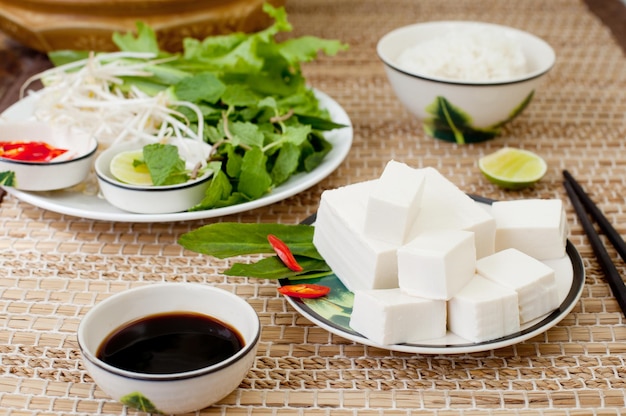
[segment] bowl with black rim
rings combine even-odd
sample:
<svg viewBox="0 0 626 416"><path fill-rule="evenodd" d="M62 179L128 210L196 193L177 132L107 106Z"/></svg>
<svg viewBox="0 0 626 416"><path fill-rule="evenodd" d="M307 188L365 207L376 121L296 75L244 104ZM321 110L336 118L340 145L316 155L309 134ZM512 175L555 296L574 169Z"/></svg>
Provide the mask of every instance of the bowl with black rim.
<svg viewBox="0 0 626 416"><path fill-rule="evenodd" d="M195 283L172 283L147 284L116 293L93 306L80 321L77 336L84 366L97 385L112 398L126 405L148 413L178 414L196 411L211 405L228 395L241 384L254 362L261 332L260 321L254 309L242 298L221 288Z"/></svg>
<svg viewBox="0 0 626 416"><path fill-rule="evenodd" d="M489 140L501 134L503 127L521 114L531 103L541 83L555 64L556 55L552 47L542 39L531 33L512 27L473 21L433 21L413 24L395 29L384 35L377 44L377 53L383 64L390 84L396 96L408 112L420 120L427 135L442 140L462 144Z"/></svg>
<svg viewBox="0 0 626 416"><path fill-rule="evenodd" d="M95 170L100 192L104 199L112 205L125 211L141 214L166 214L186 211L202 201L212 178L212 171L208 169L201 171L196 177L190 177L188 181L169 185L137 184L125 182L113 174L111 168L111 163L115 156L121 153L129 151L140 151L146 145L153 142L137 140L113 145L100 153L95 161ZM187 145L206 146L208 144L188 139L183 139L188 141Z"/></svg>
<svg viewBox="0 0 626 416"><path fill-rule="evenodd" d="M60 125L55 125L41 121L0 122L0 184L23 191L50 191L69 188L78 184L86 179L91 171L98 147L98 142L94 137L78 129Z"/></svg>

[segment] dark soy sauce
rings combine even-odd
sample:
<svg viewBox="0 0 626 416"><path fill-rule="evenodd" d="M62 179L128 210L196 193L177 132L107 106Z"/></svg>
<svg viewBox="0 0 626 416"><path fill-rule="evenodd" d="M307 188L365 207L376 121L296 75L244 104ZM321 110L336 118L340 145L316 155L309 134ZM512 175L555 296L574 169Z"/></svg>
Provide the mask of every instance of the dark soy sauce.
<svg viewBox="0 0 626 416"><path fill-rule="evenodd" d="M225 360L243 348L245 342L237 330L216 319L206 315L184 312L156 314L129 323L115 330L102 342L97 352L97 358L117 368L144 374L173 374L200 369Z"/></svg>

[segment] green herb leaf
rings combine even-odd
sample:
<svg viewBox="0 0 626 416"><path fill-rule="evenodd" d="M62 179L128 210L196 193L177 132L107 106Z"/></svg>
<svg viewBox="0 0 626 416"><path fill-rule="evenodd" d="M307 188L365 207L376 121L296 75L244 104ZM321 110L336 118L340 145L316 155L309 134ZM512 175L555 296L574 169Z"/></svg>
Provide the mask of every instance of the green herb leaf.
<svg viewBox="0 0 626 416"><path fill-rule="evenodd" d="M70 63L88 58L89 54L89 51L62 50L61 50L57 50L48 52L48 57L54 66L59 66L64 65Z"/></svg>
<svg viewBox="0 0 626 416"><path fill-rule="evenodd" d="M297 170L299 163L299 158L301 153L299 147L292 143L286 143L281 147L271 172L272 181L277 185L283 183Z"/></svg>
<svg viewBox="0 0 626 416"><path fill-rule="evenodd" d="M240 84L231 84L226 87L224 92L221 98L223 103L230 106L235 107L242 107L256 105L260 98L249 86Z"/></svg>
<svg viewBox="0 0 626 416"><path fill-rule="evenodd" d="M174 92L178 98L178 99L191 102L198 102L205 101L214 105L219 100L226 90L226 86L212 73L201 73L181 80L174 86Z"/></svg>
<svg viewBox="0 0 626 416"><path fill-rule="evenodd" d="M173 145L167 145L156 143L144 146L143 151L143 157L151 176L154 186L165 185L170 185L188 182L189 178L185 168L185 163L179 156L178 148Z"/></svg>
<svg viewBox="0 0 626 416"><path fill-rule="evenodd" d="M136 26L137 28L137 34L129 33L123 34L115 32L112 37L114 43L123 51L147 52L151 52L158 54L161 52L157 41L156 35L152 28L142 22L137 22Z"/></svg>
<svg viewBox="0 0 626 416"><path fill-rule="evenodd" d="M241 166L243 162L243 157L237 150L235 146L228 144L225 152L227 155L226 171L227 175L231 178L239 178L241 171Z"/></svg>
<svg viewBox="0 0 626 416"><path fill-rule="evenodd" d="M281 44L279 48L279 53L291 64L311 61L316 58L317 54L322 51L327 55L332 56L336 55L339 51L346 50L348 46L337 41L333 40L326 40L311 36L301 36L303 37L288 40Z"/></svg>
<svg viewBox="0 0 626 416"><path fill-rule="evenodd" d="M259 130L259 126L250 122L234 122L229 124L228 128L233 137L233 143L235 146L242 145L253 147L261 148L264 141L264 134Z"/></svg>
<svg viewBox="0 0 626 416"><path fill-rule="evenodd" d="M214 173L209 186L202 201L198 204L190 209L190 211L196 211L214 208L220 206L222 201L228 200L229 197L232 193L232 185L224 172L219 169L214 172Z"/></svg>
<svg viewBox="0 0 626 416"><path fill-rule="evenodd" d="M314 273L317 277L320 273L331 272L330 267L322 260L296 256L298 263L303 267L305 274L302 272L295 272L286 267L282 261L276 256L272 256L258 261L254 263L236 263L230 268L223 273L229 276L239 276L269 279L276 279L302 277Z"/></svg>
<svg viewBox="0 0 626 416"><path fill-rule="evenodd" d="M347 127L347 125L333 122L333 121L326 118L306 115L301 115L295 114L300 123L308 125L313 129L317 130L326 131L340 128Z"/></svg>
<svg viewBox="0 0 626 416"><path fill-rule="evenodd" d="M314 227L307 225L291 225L268 223L246 223L224 222L209 224L181 235L178 241L180 245L189 250L222 259L241 255L270 253L274 252L267 239L268 234L274 234L288 245L294 255L323 260L313 244Z"/></svg>
<svg viewBox="0 0 626 416"><path fill-rule="evenodd" d="M299 146L307 141L311 132L311 126L307 125L298 125L296 126L287 126L285 131L282 136L286 142L292 143Z"/></svg>
<svg viewBox="0 0 626 416"><path fill-rule="evenodd" d="M314 227L302 224L294 225L289 225L270 223L246 223L224 222L206 225L180 236L178 242L186 249L219 258L225 258L253 254L263 254L276 253L268 241L268 235L273 234L286 244L303 270L299 272L292 271L275 255L250 264L236 263L225 271L225 275L272 279L288 278L293 279L312 279L328 274L332 272L313 244Z"/></svg>
<svg viewBox="0 0 626 416"><path fill-rule="evenodd" d="M309 140L302 148L302 170L307 172L311 171L321 164L326 155L332 150L332 145L320 134L316 132L311 134Z"/></svg>
<svg viewBox="0 0 626 416"><path fill-rule="evenodd" d="M254 147L246 152L242 160L240 177L237 190L252 199L256 199L265 194L269 191L272 184L272 179L266 168L267 157L260 148Z"/></svg>

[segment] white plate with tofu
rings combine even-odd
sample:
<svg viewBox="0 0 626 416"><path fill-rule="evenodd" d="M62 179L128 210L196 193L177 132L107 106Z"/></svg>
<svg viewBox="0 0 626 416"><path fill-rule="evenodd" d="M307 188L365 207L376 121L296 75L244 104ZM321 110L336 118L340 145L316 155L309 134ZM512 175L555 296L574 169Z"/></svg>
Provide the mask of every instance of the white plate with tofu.
<svg viewBox="0 0 626 416"><path fill-rule="evenodd" d="M557 307L542 315L522 323L517 330L500 337L483 341L473 342L448 330L443 336L407 343L382 344L371 340L353 329L350 325L355 297L354 293L347 288L335 274L309 281L331 287L331 293L325 297L314 299L305 299L287 298L295 309L309 320L332 333L361 344L394 351L421 354L456 354L478 352L505 347L528 340L546 331L559 323L574 307L580 298L584 286L585 274L582 259L571 242L565 241L565 255L557 258L540 260L539 268L544 265L553 270L556 284ZM478 205L484 208L487 212L491 211L491 201L480 197L472 197ZM297 282L284 279L280 283L284 285ZM442 316L432 316L432 321L436 322ZM418 305L414 311L420 311L422 306ZM421 309L424 313L428 313L428 307ZM510 261L517 262L516 258L511 256ZM313 223L316 218L311 218L308 222ZM436 306L429 311L437 310ZM488 287L480 284L480 288Z"/></svg>
<svg viewBox="0 0 626 416"><path fill-rule="evenodd" d="M258 199L236 205L201 211L190 211L162 214L141 214L124 211L109 204L106 200L91 189L87 192L66 189L50 192L33 192L21 191L11 187L3 188L9 193L21 200L37 207L62 214L88 219L123 222L168 222L193 220L218 217L247 211L272 204L297 194L311 187L321 181L337 169L349 153L353 139L353 128L349 116L341 106L328 95L315 89L321 107L327 109L333 121L347 126L325 132L324 136L333 146L320 165L311 172L297 174L265 195ZM34 109L34 96L29 96L13 105L1 115L3 121L18 121L28 119L32 116Z"/></svg>

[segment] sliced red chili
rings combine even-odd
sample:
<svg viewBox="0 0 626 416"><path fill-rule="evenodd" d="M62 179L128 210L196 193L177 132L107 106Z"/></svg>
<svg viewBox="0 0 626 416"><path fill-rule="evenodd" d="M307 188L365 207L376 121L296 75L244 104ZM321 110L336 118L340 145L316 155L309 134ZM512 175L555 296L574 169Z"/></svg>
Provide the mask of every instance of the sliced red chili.
<svg viewBox="0 0 626 416"><path fill-rule="evenodd" d="M288 246L281 240L273 234L269 234L267 237L268 241L280 259L286 267L293 271L298 272L302 271L303 267L299 265L297 261Z"/></svg>
<svg viewBox="0 0 626 416"><path fill-rule="evenodd" d="M0 142L0 157L14 160L38 162L47 162L68 151L66 149L56 148L44 142L32 142L10 141L8 142Z"/></svg>
<svg viewBox="0 0 626 416"><path fill-rule="evenodd" d="M316 298L321 297L327 295L330 291L330 287L316 284L300 283L302 284L295 284L282 286L278 288L278 292L286 296L302 298Z"/></svg>

